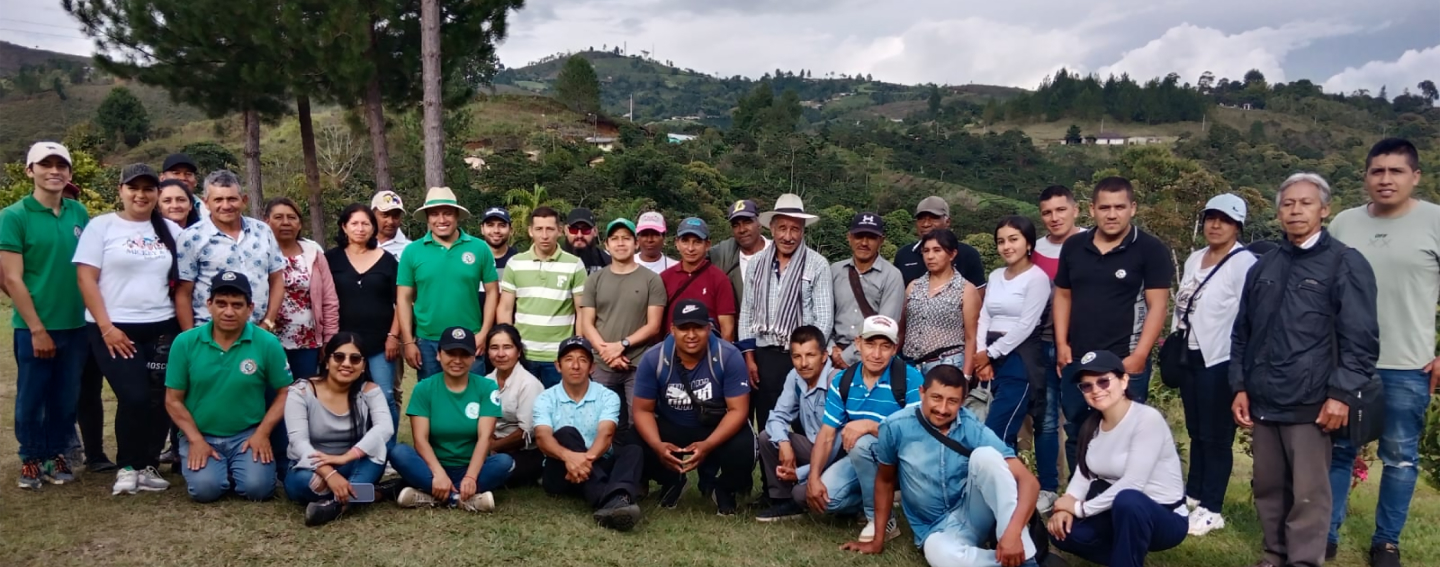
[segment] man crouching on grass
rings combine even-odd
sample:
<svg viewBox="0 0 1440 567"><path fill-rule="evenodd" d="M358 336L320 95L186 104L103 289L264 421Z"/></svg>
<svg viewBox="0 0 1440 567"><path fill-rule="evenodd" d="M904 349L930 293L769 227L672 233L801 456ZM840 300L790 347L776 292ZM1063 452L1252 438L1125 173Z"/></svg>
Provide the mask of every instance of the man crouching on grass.
<svg viewBox="0 0 1440 567"><path fill-rule="evenodd" d="M875 489L875 523L887 522L893 510L897 476L907 519L929 565L933 567L1036 567L1036 547L1026 529L1039 493L1039 482L1007 445L962 405L966 395L967 381L958 367L943 365L932 369L921 386L921 408L908 407L889 416L880 426L875 455L879 465ZM882 553L885 538L876 538L868 542L849 542L842 548L872 555ZM992 534L999 539L995 551L980 547Z"/></svg>

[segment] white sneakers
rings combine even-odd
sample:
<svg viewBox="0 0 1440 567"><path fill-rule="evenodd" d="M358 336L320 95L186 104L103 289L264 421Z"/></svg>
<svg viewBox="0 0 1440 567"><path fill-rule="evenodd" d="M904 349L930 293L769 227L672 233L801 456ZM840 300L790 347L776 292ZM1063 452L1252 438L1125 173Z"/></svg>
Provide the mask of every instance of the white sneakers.
<svg viewBox="0 0 1440 567"><path fill-rule="evenodd" d="M1037 511L1044 514L1048 514L1052 511L1054 504L1058 499L1058 494L1054 492L1042 490L1039 494L1037 501Z"/></svg>
<svg viewBox="0 0 1440 567"><path fill-rule="evenodd" d="M486 513L494 512L495 506L495 501L492 492L484 492L473 495L470 499L459 502L458 507L463 510L471 512Z"/></svg>
<svg viewBox="0 0 1440 567"><path fill-rule="evenodd" d="M1192 536L1203 536L1214 530L1223 528L1225 524L1223 517L1218 513L1212 512L1202 507L1197 507L1189 516L1189 526L1188 533Z"/></svg>
<svg viewBox="0 0 1440 567"><path fill-rule="evenodd" d="M457 502L458 498L452 493L451 505L470 512L482 512L486 513L493 512L495 508L495 501L492 492L484 492L474 495L470 499ZM397 504L404 508L416 508L424 506L435 506L437 502L430 493L407 487L401 490L397 499Z"/></svg>
<svg viewBox="0 0 1440 567"><path fill-rule="evenodd" d="M129 494L136 494L141 491L152 492L164 491L170 487L170 483L163 478L153 466L140 471L127 467L117 472L115 483L112 488L112 495Z"/></svg>
<svg viewBox="0 0 1440 567"><path fill-rule="evenodd" d="M859 542L866 543L873 541L876 534L876 527L874 521L870 520L862 530L858 538ZM885 541L890 541L901 535L898 529L895 518L891 517L887 523L886 528Z"/></svg>
<svg viewBox="0 0 1440 567"><path fill-rule="evenodd" d="M405 487L400 492L397 499L397 503L400 507L407 508L415 508L423 506L434 506L435 500L431 494L409 487Z"/></svg>

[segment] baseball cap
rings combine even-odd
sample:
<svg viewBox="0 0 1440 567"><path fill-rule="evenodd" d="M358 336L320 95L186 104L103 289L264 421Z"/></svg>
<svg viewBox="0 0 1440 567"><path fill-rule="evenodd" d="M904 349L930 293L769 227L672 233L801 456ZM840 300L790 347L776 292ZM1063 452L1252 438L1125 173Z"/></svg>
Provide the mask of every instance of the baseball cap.
<svg viewBox="0 0 1440 567"><path fill-rule="evenodd" d="M370 205L372 209L378 212L388 212L394 210L399 210L403 211L403 202L400 196L393 191L379 191L373 196Z"/></svg>
<svg viewBox="0 0 1440 567"><path fill-rule="evenodd" d="M865 233L873 234L884 237L884 219L874 212L860 212L853 217L849 227L849 234L855 235Z"/></svg>
<svg viewBox="0 0 1440 567"><path fill-rule="evenodd" d="M60 143L48 141L44 141L33 144L27 153L26 168L43 160L48 157L55 156L61 157L69 165L73 164L73 160L67 148Z"/></svg>
<svg viewBox="0 0 1440 567"><path fill-rule="evenodd" d="M441 335L437 346L439 351L462 350L469 355L475 355L475 341L473 333L468 328L456 326L445 329Z"/></svg>
<svg viewBox="0 0 1440 567"><path fill-rule="evenodd" d="M187 154L181 153L177 153L167 156L163 163L161 171L169 171L175 167L181 165L186 165L198 172L199 168L191 158Z"/></svg>
<svg viewBox="0 0 1440 567"><path fill-rule="evenodd" d="M507 224L511 224L512 220L507 210L502 207L491 207L484 212L481 220L482 224L492 218L496 218L502 220Z"/></svg>
<svg viewBox="0 0 1440 567"><path fill-rule="evenodd" d="M629 230L633 236L636 234L636 225L631 221L624 218L617 218L608 223L606 227L605 234L607 238L617 227L623 227Z"/></svg>
<svg viewBox="0 0 1440 567"><path fill-rule="evenodd" d="M711 324L707 307L701 301L694 299L686 299L676 303L672 313L672 324L677 327L689 324L709 326Z"/></svg>
<svg viewBox="0 0 1440 567"><path fill-rule="evenodd" d="M158 176L148 164L138 163L126 166L122 171L120 184L127 185L138 178L145 177L149 177L157 186L159 182Z"/></svg>
<svg viewBox="0 0 1440 567"><path fill-rule="evenodd" d="M662 234L666 233L666 226L664 218L662 214L654 211L650 211L639 216L637 226L638 230L654 230Z"/></svg>
<svg viewBox="0 0 1440 567"><path fill-rule="evenodd" d="M678 238L687 235L693 235L704 240L709 240L709 232L707 223L702 219L695 217L689 217L679 223L676 234Z"/></svg>
<svg viewBox="0 0 1440 567"><path fill-rule="evenodd" d="M594 215L588 208L575 208L570 211L565 225L569 226L581 223L587 224L591 226L596 226Z"/></svg>
<svg viewBox="0 0 1440 567"><path fill-rule="evenodd" d="M758 206L753 200L737 200L732 206L726 220L733 221L738 218L758 218L759 213Z"/></svg>
<svg viewBox="0 0 1440 567"><path fill-rule="evenodd" d="M576 349L583 349L593 362L594 356L593 347L589 341L583 337L578 335L569 337L560 343L557 354L557 359L563 357L568 351Z"/></svg>
<svg viewBox="0 0 1440 567"><path fill-rule="evenodd" d="M914 216L918 217L922 214L929 214L941 217L948 217L950 213L949 205L943 198L936 196L930 196L921 200L916 209Z"/></svg>
<svg viewBox="0 0 1440 567"><path fill-rule="evenodd" d="M1224 193L1211 198L1206 204L1202 212L1202 217L1206 212L1213 211L1217 211L1236 222L1243 225L1247 215L1247 205L1243 199L1231 193Z"/></svg>
<svg viewBox="0 0 1440 567"><path fill-rule="evenodd" d="M223 271L214 276L211 281L211 286L210 295L213 296L223 291L230 291L239 293L245 296L248 302L251 298L251 285L248 278L244 274L233 271Z"/></svg>
<svg viewBox="0 0 1440 567"><path fill-rule="evenodd" d="M862 330L859 336L860 339L866 339L876 337L883 337L888 339L893 343L898 341L898 325L895 320L887 316L881 315L875 315L866 318L862 325Z"/></svg>
<svg viewBox="0 0 1440 567"><path fill-rule="evenodd" d="M1119 356L1107 350L1099 350L1085 353L1081 358L1078 372L1082 374L1106 374L1113 373L1121 375L1126 374L1123 362Z"/></svg>

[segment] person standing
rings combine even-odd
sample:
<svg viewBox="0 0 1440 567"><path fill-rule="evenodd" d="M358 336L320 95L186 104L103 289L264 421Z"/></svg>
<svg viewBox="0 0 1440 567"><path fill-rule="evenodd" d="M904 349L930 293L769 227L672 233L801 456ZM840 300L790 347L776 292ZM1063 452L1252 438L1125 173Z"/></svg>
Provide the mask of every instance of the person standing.
<svg viewBox="0 0 1440 567"><path fill-rule="evenodd" d="M372 198L370 206L377 218L377 245L399 261L406 246L410 244L411 240L405 236L401 227L405 212L402 199L398 194L392 191L382 191L375 194Z"/></svg>
<svg viewBox="0 0 1440 567"><path fill-rule="evenodd" d="M1012 448L1017 444L1019 431L1027 415L1031 414L1031 400L1045 397L1045 373L1046 361L1041 349L1039 329L1042 317L1051 295L1050 281L1043 270L1032 262L1036 233L1033 223L1025 216L1013 215L1000 220L995 232L996 248L1006 265L991 272L975 335L974 365L981 381L991 381L993 397L985 423Z"/></svg>
<svg viewBox="0 0 1440 567"><path fill-rule="evenodd" d="M560 376L554 365L560 343L574 334L577 306L585 289L587 271L579 258L560 249L557 241L560 236L558 213L550 207L542 206L531 212L529 233L532 243L531 249L512 258L508 265L500 285L501 295L497 321L514 325L521 333L531 370L547 389L560 382Z"/></svg>
<svg viewBox="0 0 1440 567"><path fill-rule="evenodd" d="M1194 251L1185 262L1171 324L1173 330L1185 329L1189 376L1180 387L1187 431L1191 440L1186 496L1195 503L1189 517L1189 535L1200 536L1225 526L1221 511L1232 470L1235 423L1228 410L1233 396L1229 383L1230 339L1246 275L1256 261L1256 257L1237 242L1247 216L1246 201L1227 192L1210 199L1200 215L1207 247Z"/></svg>
<svg viewBox="0 0 1440 567"><path fill-rule="evenodd" d="M246 276L248 282L256 282L251 300L255 303L251 316L257 325L272 333L277 331L277 322L285 288L283 276L287 263L269 226L263 222L243 216L242 212L248 204L248 198L238 177L227 169L209 173L204 182L204 197L210 216L182 231L179 241L179 282L176 289L177 317L182 329L187 330L209 321L210 315L205 301L212 294L208 286L221 271L234 271Z"/></svg>
<svg viewBox="0 0 1440 567"><path fill-rule="evenodd" d="M165 218L174 222L183 229L199 222L201 212L205 208L194 195L189 185L182 181L174 179L160 181L158 186L159 198L158 209Z"/></svg>
<svg viewBox="0 0 1440 567"><path fill-rule="evenodd" d="M1059 485L1060 421L1060 379L1057 367L1051 308L1048 304L1042 320L1041 336L1043 353L1045 357L1045 396L1032 402L1032 417L1038 426L1035 436L1035 452L1037 475L1042 487L1037 510L1047 513L1058 496ZM1042 189L1038 201L1041 217L1047 229L1047 235L1036 242L1032 259L1047 275L1053 283L1057 271L1063 242L1086 230L1075 225L1079 210L1072 190L1059 184Z"/></svg>
<svg viewBox="0 0 1440 567"><path fill-rule="evenodd" d="M950 229L937 229L927 233L920 244L928 272L907 285L905 311L901 321L901 353L924 374L941 364L962 368L967 375L972 375L974 357L965 357L965 344L975 344L974 332L978 325L979 313L983 301L977 289L954 268L954 259L962 245Z"/></svg>
<svg viewBox="0 0 1440 567"><path fill-rule="evenodd" d="M410 367L420 370L419 379L423 380L441 373L438 352L443 330L452 327L465 327L474 337L483 337L494 323L497 308L498 290L495 263L489 248L483 241L464 232L459 226L469 214L448 187L435 187L428 190L424 206L416 209L415 214L426 219L429 230L424 237L407 245L400 260L397 281L397 311L405 358ZM478 304L476 290L483 286L487 293L486 305ZM484 375L483 361L476 359L475 374ZM472 347L472 353L483 345L477 344Z"/></svg>
<svg viewBox="0 0 1440 567"><path fill-rule="evenodd" d="M567 217L565 241L561 247L564 251L577 257L582 261L588 274L592 274L608 265L611 261L610 255L596 245L598 226L592 212L586 208L573 208Z"/></svg>
<svg viewBox="0 0 1440 567"><path fill-rule="evenodd" d="M738 303L745 295L745 286L753 259L770 246L772 242L763 236L762 228L758 221L759 209L755 202L749 199L736 201L731 207L727 215L731 228L731 237L714 246L707 254L710 260L732 283L732 294Z"/></svg>
<svg viewBox="0 0 1440 567"><path fill-rule="evenodd" d="M511 218L507 209L500 207L491 207L484 212L481 219L481 237L490 248L491 253L494 258L497 272L497 278L501 277L510 259L518 253L518 249L511 244L512 227ZM479 304L484 306L487 298L483 287L478 290ZM482 351L479 356L485 357L489 353Z"/></svg>
<svg viewBox="0 0 1440 567"><path fill-rule="evenodd" d="M672 305L686 299L694 299L704 304L714 319L715 328L725 340L734 341L738 300L732 293L734 288L728 284L725 274L709 259L710 239L708 226L702 219L691 217L680 222L677 228L677 246L681 254L681 262L661 273L661 278L667 292L667 305ZM670 310L666 308L662 330L670 327Z"/></svg>
<svg viewBox="0 0 1440 567"><path fill-rule="evenodd" d="M198 211L196 221L208 217L210 213L203 203L194 197L200 181L200 171L194 160L186 154L182 153L168 155L164 160L159 178L162 183L173 180L181 182L191 194L190 208ZM186 223L182 228L188 227Z"/></svg>
<svg viewBox="0 0 1440 567"><path fill-rule="evenodd" d="M590 378L621 396L622 406L618 432L623 435L629 428L629 408L633 403L635 380L635 365L651 343L662 335L661 328L666 301L665 287L659 275L636 262L634 225L626 218L612 220L606 227L606 247L612 258L612 264L588 276L585 292L580 295L578 328L599 356Z"/></svg>
<svg viewBox="0 0 1440 567"><path fill-rule="evenodd" d="M337 219L339 230L336 237L337 246L325 253L339 305L339 331L355 333L359 337L370 378L379 387L389 407L392 426L398 428L399 413L394 393L396 387L397 363L401 353L398 318L395 306L398 263L393 256L378 247L376 237L377 220L372 209L358 202L345 207Z"/></svg>
<svg viewBox="0 0 1440 567"><path fill-rule="evenodd" d="M847 238L852 254L850 258L834 263L830 269L835 302L834 330L829 339L828 357L835 368L842 370L857 363L860 356L855 342L865 318L876 315L883 315L898 320L902 318L905 302L905 288L902 274L893 264L878 255L884 243L884 219L874 212L860 212L852 218Z"/></svg>
<svg viewBox="0 0 1440 567"><path fill-rule="evenodd" d="M1253 492L1264 548L1259 567L1316 567L1324 563L1332 502L1331 479L1316 473L1331 466L1333 444L1331 434L1347 424L1351 408L1360 402L1360 391L1372 378L1380 350L1376 279L1364 255L1331 237L1322 224L1329 213L1330 189L1324 178L1312 173L1297 173L1284 180L1277 192L1278 216L1287 237L1278 250L1268 253L1247 274L1232 335L1229 381L1233 391L1232 414L1238 425L1252 430Z"/></svg>
<svg viewBox="0 0 1440 567"><path fill-rule="evenodd" d="M1377 309L1381 340L1377 369L1385 391L1384 425L1378 452L1384 466L1376 512L1376 524L1370 546L1370 565L1377 567L1400 567L1399 537L1405 526L1418 475L1419 441L1423 435L1432 392L1440 385L1440 358L1435 357L1435 311L1429 308L1440 298L1440 206L1413 197L1421 176L1416 148L1406 140L1390 138L1373 145L1366 159L1365 187L1370 203L1338 213L1329 229L1334 238L1356 248L1375 271L1386 276L1377 280ZM1334 504L1328 540L1332 550L1339 544L1338 532L1346 517L1350 479L1357 449L1346 439L1337 439L1329 470Z"/></svg>
<svg viewBox="0 0 1440 567"><path fill-rule="evenodd" d="M280 305L275 332L285 346L292 373L298 376L314 376L320 364L320 349L339 329L339 302L336 295L332 274L323 250L317 242L300 237L300 213L295 203L287 198L280 197L269 200L265 207L265 218L287 263L282 273L285 286L284 297L279 299Z"/></svg>
<svg viewBox="0 0 1440 567"><path fill-rule="evenodd" d="M665 220L661 212L651 211L640 215L637 226L639 251L636 263L658 274L679 263L675 260L664 255L664 251L666 228Z"/></svg>
<svg viewBox="0 0 1440 567"><path fill-rule="evenodd" d="M72 178L71 155L63 145L52 142L38 142L27 153L25 172L34 185L30 194L0 211L0 264L3 268L5 292L11 297L13 306L12 323L17 370L15 404L15 431L21 463L20 489L39 489L43 480L60 485L75 480L65 455L74 434L81 375L90 349L85 336L84 306L77 280L77 266L62 259L74 257L80 238L90 219L87 210L77 201L63 198L62 192Z"/></svg>
<svg viewBox="0 0 1440 567"><path fill-rule="evenodd" d="M950 206L943 198L936 196L929 196L919 202L914 215L918 241L898 247L894 264L901 272L907 286L914 280L929 272L923 259L922 241L931 231L939 229L950 229ZM976 249L961 242L953 262L956 272L978 289L982 289L987 284L983 261Z"/></svg>
<svg viewBox="0 0 1440 567"><path fill-rule="evenodd" d="M770 414L759 439L759 452L766 494L773 505L756 516L757 521L765 523L801 517L805 514L807 487L803 484L808 478L811 466L824 467L830 463L811 463L812 450L823 425L826 401L831 378L837 371L824 351L825 337L823 332L812 326L802 326L791 334L790 351L794 370L789 374L777 405ZM802 426L798 430L792 430L792 423L798 420Z"/></svg>
<svg viewBox="0 0 1440 567"><path fill-rule="evenodd" d="M789 335L799 326L812 325L822 329L833 329L834 301L829 262L820 254L805 244L805 229L819 220L817 216L806 213L800 196L786 193L777 200L774 210L759 215L760 224L769 226L775 245L760 254L747 282L739 320L739 336L746 359L751 384L755 389L754 413L757 423L765 423L778 398L786 376L793 368L787 351Z"/></svg>

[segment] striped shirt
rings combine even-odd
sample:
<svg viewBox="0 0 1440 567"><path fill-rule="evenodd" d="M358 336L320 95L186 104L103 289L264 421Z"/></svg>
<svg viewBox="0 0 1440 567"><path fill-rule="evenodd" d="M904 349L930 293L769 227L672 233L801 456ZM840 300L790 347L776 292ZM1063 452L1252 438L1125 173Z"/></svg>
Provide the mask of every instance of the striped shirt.
<svg viewBox="0 0 1440 567"><path fill-rule="evenodd" d="M584 291L586 271L578 257L558 249L550 259L538 260L533 248L510 258L499 284L502 292L515 294L514 323L521 335L529 360L539 362L553 362L557 356L559 343L575 334L576 297Z"/></svg>
<svg viewBox="0 0 1440 567"><path fill-rule="evenodd" d="M862 419L878 422L883 422L886 417L904 408L898 404L892 391L888 362L886 369L877 382L874 388L866 390L863 375L863 368L857 368L853 375L848 399L842 404L839 383L844 375L835 376L826 397L824 424L837 429L852 421ZM923 380L921 374L913 367L906 365L906 407L920 403L920 395L918 389Z"/></svg>

